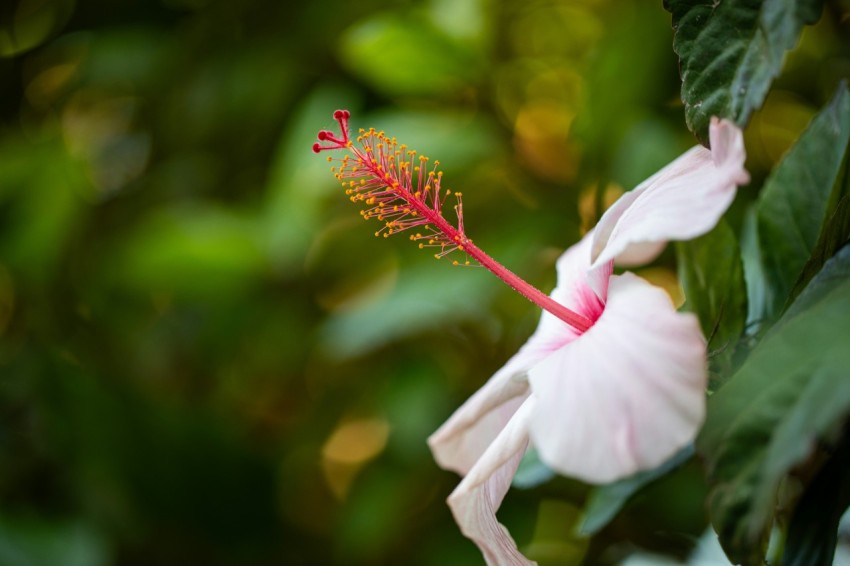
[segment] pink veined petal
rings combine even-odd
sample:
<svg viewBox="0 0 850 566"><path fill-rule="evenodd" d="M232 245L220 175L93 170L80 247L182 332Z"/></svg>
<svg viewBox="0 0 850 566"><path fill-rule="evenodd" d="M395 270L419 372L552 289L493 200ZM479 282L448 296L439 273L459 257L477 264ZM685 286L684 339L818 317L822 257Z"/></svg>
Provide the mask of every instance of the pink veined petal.
<svg viewBox="0 0 850 566"><path fill-rule="evenodd" d="M592 483L607 483L659 465L692 440L703 420L705 411L706 348L696 316L676 312L667 293L632 274L611 277L608 300L604 313L588 331L536 365L528 373L533 398L537 398L537 409L531 424L531 439L544 463L560 473Z"/></svg>
<svg viewBox="0 0 850 566"><path fill-rule="evenodd" d="M596 320L602 312L607 295L608 280L611 272L593 273L588 276L588 271L591 265L591 247L596 237L595 230L591 230L580 241L569 248L562 254L556 263L557 276L557 285L551 294L553 299L584 316L592 320Z"/></svg>
<svg viewBox="0 0 850 566"><path fill-rule="evenodd" d="M462 533L475 542L483 554L487 563L492 566L522 566L534 564L521 554L507 529L497 521L496 513L510 487L512 479L528 445L528 431L529 421L534 409L534 399L528 398L494 441L448 498L448 503Z"/></svg>
<svg viewBox="0 0 850 566"><path fill-rule="evenodd" d="M615 258L620 263L633 265L650 261L661 251L668 240L688 240L706 233L712 229L734 199L737 186L748 183L750 177L744 168L745 154L742 131L731 122L713 118L709 129L712 151L699 146L691 149L621 198L603 215L596 229L592 250L593 269Z"/></svg>
<svg viewBox="0 0 850 566"><path fill-rule="evenodd" d="M526 373L533 365L578 336L577 331L546 311L543 311L538 327L523 347L480 389L467 400L428 440L434 458L442 468L453 470L464 476L505 425L528 394ZM556 301L595 321L604 309L603 299L607 293L609 271L600 270L593 290L586 281L585 274L590 264L589 254L592 235L588 235L577 244L569 248L557 261L558 283L551 295Z"/></svg>

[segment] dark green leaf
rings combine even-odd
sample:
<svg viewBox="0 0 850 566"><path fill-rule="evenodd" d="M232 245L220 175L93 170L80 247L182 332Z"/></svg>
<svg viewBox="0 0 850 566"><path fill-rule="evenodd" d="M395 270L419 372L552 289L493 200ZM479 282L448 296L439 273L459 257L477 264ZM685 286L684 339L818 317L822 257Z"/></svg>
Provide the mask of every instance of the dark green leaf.
<svg viewBox="0 0 850 566"><path fill-rule="evenodd" d="M730 368L734 346L743 332L747 313L747 298L739 247L734 233L725 221L721 221L715 229L702 237L686 242L681 242L677 245L679 276L686 298L685 307L699 317L703 332L708 340L708 346L713 375L726 373Z"/></svg>
<svg viewBox="0 0 850 566"><path fill-rule="evenodd" d="M836 180L840 172L850 133L850 97L846 85L842 84L831 102L817 115L766 181L758 205L758 228L764 269L772 296L767 305L767 316L777 316L789 298L793 287L814 251L825 220Z"/></svg>
<svg viewBox="0 0 850 566"><path fill-rule="evenodd" d="M811 256L805 265L791 292L792 299L800 293L828 259L834 255L836 251L846 243L850 237L850 194L840 200L834 211L826 222Z"/></svg>
<svg viewBox="0 0 850 566"><path fill-rule="evenodd" d="M628 478L609 484L597 487L590 494L579 529L581 535L592 536L609 524L633 495L647 485L667 474L688 460L694 453L693 445L688 445L656 469L640 472Z"/></svg>
<svg viewBox="0 0 850 566"><path fill-rule="evenodd" d="M772 82L782 69L785 52L795 46L803 25L816 23L822 10L823 0L741 0L737 1L693 0L665 0L665 8L671 13L674 32L673 48L679 57L682 82L681 94L685 107L687 125L704 143L707 139L707 129L711 115L729 118L742 125L746 124L753 111L761 106Z"/></svg>
<svg viewBox="0 0 850 566"><path fill-rule="evenodd" d="M837 532L839 521L850 503L850 443L850 439L845 438L831 458L812 480L809 487L797 504L788 529L782 562L782 566L828 566L832 564L837 540Z"/></svg>
<svg viewBox="0 0 850 566"><path fill-rule="evenodd" d="M850 308L850 247L846 247L831 259L755 349L729 382L709 399L708 417L697 443L698 452L705 458L710 486L709 508L713 525L725 550L733 561L747 564L759 562L763 557L763 547L771 524L777 486L788 471L810 457L816 441L844 420L850 412L850 350L846 346Z"/></svg>
<svg viewBox="0 0 850 566"><path fill-rule="evenodd" d="M741 255L747 291L747 303L748 309L746 322L747 336L756 334L766 316L767 304L771 301L770 294L771 290L767 283L758 235L757 208L755 204L749 207L744 218L740 240Z"/></svg>

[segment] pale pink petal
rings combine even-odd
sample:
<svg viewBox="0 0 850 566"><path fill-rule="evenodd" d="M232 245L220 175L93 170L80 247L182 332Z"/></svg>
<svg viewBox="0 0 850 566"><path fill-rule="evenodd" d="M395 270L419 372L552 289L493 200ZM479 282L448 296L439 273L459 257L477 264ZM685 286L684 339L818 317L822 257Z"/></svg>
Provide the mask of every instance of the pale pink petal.
<svg viewBox="0 0 850 566"><path fill-rule="evenodd" d="M537 409L531 424L531 439L544 463L560 473L592 483L607 483L659 465L692 440L705 417L706 347L695 315L676 313L668 294L634 275L612 276L605 311L592 328L533 367L528 374L533 398L537 399Z"/></svg>
<svg viewBox="0 0 850 566"><path fill-rule="evenodd" d="M595 237L595 231L591 230L580 241L569 248L561 255L556 264L557 274L557 285L551 294L552 298L574 311L592 320L596 320L604 308L610 271L595 272L588 274L591 263L591 247Z"/></svg>
<svg viewBox="0 0 850 566"><path fill-rule="evenodd" d="M498 436L449 497L448 503L462 533L475 542L483 554L487 563L492 566L518 566L534 564L521 554L507 529L497 521L496 514L510 486L514 475L527 447L529 419L534 410L534 399L528 398Z"/></svg>
<svg viewBox="0 0 850 566"><path fill-rule="evenodd" d="M710 125L711 151L699 146L693 148L621 198L603 215L596 229L592 250L592 260L594 269L616 258L618 263L633 264L650 262L663 248L667 240L688 240L706 233L712 229L734 199L737 186L749 182L749 175L744 168L745 154L742 131L731 122L714 118Z"/></svg>
<svg viewBox="0 0 850 566"><path fill-rule="evenodd" d="M472 467L505 426L528 395L528 386L524 371L519 374L497 373L459 408L451 416L443 425L428 438L428 444L435 460L440 467L465 475Z"/></svg>
<svg viewBox="0 0 850 566"><path fill-rule="evenodd" d="M427 440L437 463L442 467L464 475L476 461L505 425L528 394L526 373L533 365L578 336L578 331L544 310L538 327L523 347L480 389L474 394ZM585 274L590 264L589 249L591 238L590 233L582 241L568 249L557 261L558 283L551 295L555 300L592 320L596 320L605 306L586 282ZM600 269L601 276L596 280L599 296L605 297L609 272Z"/></svg>

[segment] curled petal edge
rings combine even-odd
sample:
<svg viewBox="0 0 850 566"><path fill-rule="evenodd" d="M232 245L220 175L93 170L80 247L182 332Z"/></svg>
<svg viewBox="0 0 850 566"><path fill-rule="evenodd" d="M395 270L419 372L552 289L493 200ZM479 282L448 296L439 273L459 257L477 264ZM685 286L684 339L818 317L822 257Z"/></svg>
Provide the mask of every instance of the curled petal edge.
<svg viewBox="0 0 850 566"><path fill-rule="evenodd" d="M534 398L527 398L501 432L449 497L448 504L462 533L478 546L489 566L528 566L536 564L521 554L507 529L497 521L496 514L506 494L528 444L528 429L535 402Z"/></svg>

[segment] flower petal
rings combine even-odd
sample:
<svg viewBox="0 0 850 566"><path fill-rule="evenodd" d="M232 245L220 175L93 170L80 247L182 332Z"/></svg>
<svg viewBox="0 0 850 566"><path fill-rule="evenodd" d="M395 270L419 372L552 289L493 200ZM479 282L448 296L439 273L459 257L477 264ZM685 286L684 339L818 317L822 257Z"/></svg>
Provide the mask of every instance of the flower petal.
<svg viewBox="0 0 850 566"><path fill-rule="evenodd" d="M506 365L451 415L442 426L429 437L427 442L438 465L444 469L451 470L463 475L469 471L513 416L516 411L528 396L528 385L524 369L519 374L508 371Z"/></svg>
<svg viewBox="0 0 850 566"><path fill-rule="evenodd" d="M627 272L611 278L608 300L604 313L588 331L533 367L528 374L533 398L537 398L537 411L531 423L531 439L544 463L560 473L592 483L606 483L661 464L694 438L705 412L706 348L697 319L691 314L677 314L666 292Z"/></svg>
<svg viewBox="0 0 850 566"><path fill-rule="evenodd" d="M534 563L527 560L518 550L514 541L505 527L498 523L496 513L511 484L512 479L527 447L529 421L534 409L534 399L528 398L494 441L448 498L448 503L463 534L475 542L482 552L489 565L529 565Z"/></svg>
<svg viewBox="0 0 850 566"><path fill-rule="evenodd" d="M580 241L569 248L561 255L556 264L557 274L557 285L551 294L552 298L574 311L594 321L601 315L607 295L608 280L612 271L598 270L588 274L591 263L591 246L595 239L595 231L591 230ZM557 321L555 317L550 318Z"/></svg>
<svg viewBox="0 0 850 566"><path fill-rule="evenodd" d="M688 240L710 231L734 199L737 185L749 183L749 175L744 168L745 154L742 131L730 121L713 118L710 125L711 151L699 146L693 148L619 199L602 217L596 229L592 250L592 260L594 268L616 258L618 263L634 265L651 261L662 250L666 240Z"/></svg>
<svg viewBox="0 0 850 566"><path fill-rule="evenodd" d="M538 362L567 343L577 338L579 332L546 311L543 311L538 327L523 347L480 389L474 394L427 440L437 463L443 468L456 471L462 475L468 471L509 420L528 394L527 371ZM557 261L558 283L551 295L556 301L595 321L605 307L597 294L604 299L607 290L608 272L601 270L594 291L587 285L585 274L590 264L590 242L593 235L589 234L577 244L569 248Z"/></svg>

